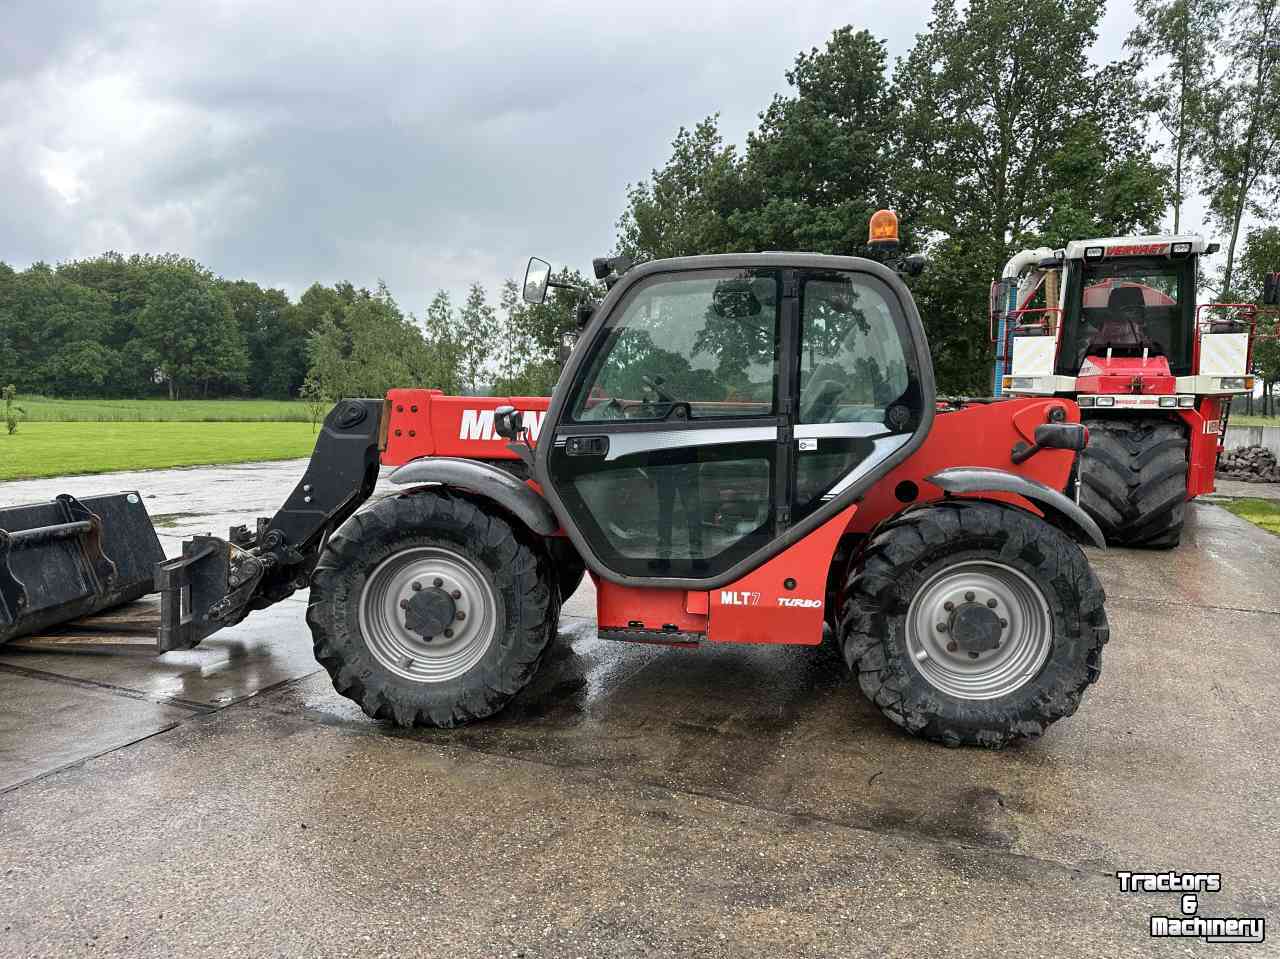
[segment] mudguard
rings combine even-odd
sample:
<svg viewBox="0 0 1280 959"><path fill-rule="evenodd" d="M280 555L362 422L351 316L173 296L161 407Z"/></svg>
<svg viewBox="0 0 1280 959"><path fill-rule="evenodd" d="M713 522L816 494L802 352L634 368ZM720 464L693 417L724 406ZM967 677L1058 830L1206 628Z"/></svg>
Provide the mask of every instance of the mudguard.
<svg viewBox="0 0 1280 959"><path fill-rule="evenodd" d="M1096 522L1077 504L1062 493L1034 480L1002 470L977 467L956 467L943 470L928 477L928 481L950 494L975 494L985 492L997 492L1015 494L1033 502L1043 511L1050 522L1067 532L1079 542L1105 549L1105 537Z"/></svg>
<svg viewBox="0 0 1280 959"><path fill-rule="evenodd" d="M405 464L391 474L388 480L398 485L421 484L437 484L467 491L491 499L518 518L532 531L544 536L554 535L560 526L546 500L528 485L509 472L479 461L459 458L439 457L424 457Z"/></svg>

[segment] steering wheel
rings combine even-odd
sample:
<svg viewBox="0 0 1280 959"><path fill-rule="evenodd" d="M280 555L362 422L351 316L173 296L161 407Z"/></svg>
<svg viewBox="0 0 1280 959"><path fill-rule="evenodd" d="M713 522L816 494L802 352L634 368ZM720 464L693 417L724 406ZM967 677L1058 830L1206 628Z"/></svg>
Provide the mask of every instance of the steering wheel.
<svg viewBox="0 0 1280 959"><path fill-rule="evenodd" d="M674 397L661 388L664 381L660 377L655 380L646 375L642 375L641 378L644 384L654 392L660 402L668 403L672 403L676 402Z"/></svg>

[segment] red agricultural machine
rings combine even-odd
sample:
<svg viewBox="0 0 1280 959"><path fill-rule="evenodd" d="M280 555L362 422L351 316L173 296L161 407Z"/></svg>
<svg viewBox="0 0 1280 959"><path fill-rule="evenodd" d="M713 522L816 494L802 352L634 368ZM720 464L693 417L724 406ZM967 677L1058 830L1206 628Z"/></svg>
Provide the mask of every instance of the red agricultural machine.
<svg viewBox="0 0 1280 959"><path fill-rule="evenodd" d="M561 603L588 570L596 584L600 638L683 647L707 643L837 643L863 690L889 719L911 732L950 744L998 745L1037 734L1071 712L1099 673L1108 630L1103 591L1078 543L1103 544L1099 526L1063 492L1087 439L1075 402L1055 397L949 404L936 401L930 353L912 297L898 273L870 260L803 254L750 254L665 259L627 270L613 260L596 267L611 292L581 312L586 321L551 399L452 397L427 389L394 389L384 398L343 400L328 415L305 473L277 514L223 538L199 535L166 560L136 494L6 510L0 521L0 642L158 590L158 650L183 649L300 589L311 589L308 614L317 656L341 692L376 717L407 725L453 726L495 714L530 681L555 633ZM542 302L551 268L534 259L526 276L525 298ZM367 503L383 467L401 491Z"/></svg>
<svg viewBox="0 0 1280 959"><path fill-rule="evenodd" d="M1231 396L1252 393L1251 359L1257 316L1254 304L1216 303L1197 306L1198 259L1219 249L1196 234L1074 240L1061 250L1026 250L1012 257L992 289L992 331L997 344L996 394L1071 398L1080 406L1092 440L1081 458L1076 498L1113 544L1165 548L1179 544L1186 501L1214 490L1214 472L1226 430Z"/></svg>

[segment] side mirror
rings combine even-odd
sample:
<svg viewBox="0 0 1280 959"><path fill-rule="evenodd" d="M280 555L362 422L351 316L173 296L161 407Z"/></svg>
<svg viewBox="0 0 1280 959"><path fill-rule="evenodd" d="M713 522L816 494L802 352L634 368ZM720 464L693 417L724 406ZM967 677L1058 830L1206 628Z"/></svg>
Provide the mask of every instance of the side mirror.
<svg viewBox="0 0 1280 959"><path fill-rule="evenodd" d="M522 415L512 405L501 405L494 410L494 432L512 442L518 441L520 434L524 428Z"/></svg>
<svg viewBox="0 0 1280 959"><path fill-rule="evenodd" d="M913 254L903 258L900 262L898 269L899 273L913 277L921 276L928 264L928 258L922 254Z"/></svg>
<svg viewBox="0 0 1280 959"><path fill-rule="evenodd" d="M550 278L551 268L549 263L536 257L531 257L527 265L523 289L523 300L531 304L542 304L545 300Z"/></svg>

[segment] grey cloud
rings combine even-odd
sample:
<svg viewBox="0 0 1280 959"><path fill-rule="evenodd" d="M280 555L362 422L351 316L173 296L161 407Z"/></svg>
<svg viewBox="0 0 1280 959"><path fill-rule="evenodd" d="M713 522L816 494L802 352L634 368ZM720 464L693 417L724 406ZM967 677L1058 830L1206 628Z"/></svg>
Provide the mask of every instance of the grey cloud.
<svg viewBox="0 0 1280 959"><path fill-rule="evenodd" d="M459 293L474 279L496 290L530 252L581 268L611 247L626 187L665 159L674 130L719 110L727 137L741 137L773 94L785 88L784 73L799 50L822 44L832 29L851 21L889 39L892 53L903 53L928 16L927 0L837 5L801 0L782 9L776 4L657 2L635 9L586 4L405 4L209 3L20 3L7 20L0 69L0 161L8 194L0 215L0 258L14 265L91 255L111 246L124 252L172 250L196 257L217 272L299 292L314 280L372 285L383 277L404 307L420 313L436 287Z"/></svg>

